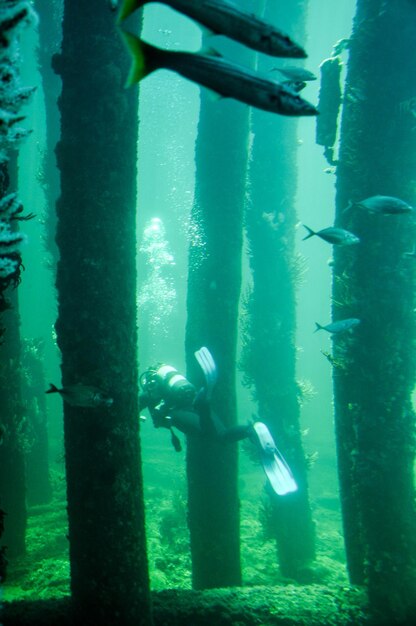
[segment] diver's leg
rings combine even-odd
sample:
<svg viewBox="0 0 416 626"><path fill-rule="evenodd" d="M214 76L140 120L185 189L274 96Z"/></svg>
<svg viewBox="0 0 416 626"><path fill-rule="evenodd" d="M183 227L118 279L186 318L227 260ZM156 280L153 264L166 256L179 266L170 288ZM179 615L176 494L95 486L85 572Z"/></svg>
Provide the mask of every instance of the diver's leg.
<svg viewBox="0 0 416 626"><path fill-rule="evenodd" d="M170 412L170 418L169 425L188 435L197 435L208 439L226 442L238 441L248 436L249 426L235 426L227 429L217 415L211 411L208 403L200 403L198 412L190 410L176 409Z"/></svg>
<svg viewBox="0 0 416 626"><path fill-rule="evenodd" d="M205 388L202 388L196 395L193 405L195 412L198 415L200 432L202 436L212 439L217 439L220 432L225 428L219 418L212 413L209 400L208 400Z"/></svg>
<svg viewBox="0 0 416 626"><path fill-rule="evenodd" d="M207 400L204 394L198 394L193 406L200 416L200 422L201 434L206 437L224 443L229 443L239 441L250 436L251 425L235 425L227 428L217 414L211 410L210 404Z"/></svg>
<svg viewBox="0 0 416 626"><path fill-rule="evenodd" d="M180 431L187 435L202 435L200 420L200 416L195 411L182 409L176 409L170 412L171 422L170 420L171 426L176 428Z"/></svg>
<svg viewBox="0 0 416 626"><path fill-rule="evenodd" d="M251 425L235 425L231 427L227 428L222 425L222 430L217 432L217 436L218 440L224 443L230 443L240 441L246 438L250 437Z"/></svg>

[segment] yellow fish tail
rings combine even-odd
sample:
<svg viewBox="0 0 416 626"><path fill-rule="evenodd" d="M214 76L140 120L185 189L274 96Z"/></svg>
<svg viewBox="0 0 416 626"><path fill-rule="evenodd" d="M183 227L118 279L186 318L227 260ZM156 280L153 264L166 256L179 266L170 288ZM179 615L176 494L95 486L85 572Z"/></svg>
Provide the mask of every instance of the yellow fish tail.
<svg viewBox="0 0 416 626"><path fill-rule="evenodd" d="M119 24L130 15L137 9L144 5L146 0L124 0L120 8L117 18L117 24Z"/></svg>
<svg viewBox="0 0 416 626"><path fill-rule="evenodd" d="M149 68L146 56L146 50L152 47L143 42L136 36L126 31L122 31L122 36L127 47L132 57L132 62L127 80L126 81L125 87L129 87L137 83L150 73L155 68Z"/></svg>

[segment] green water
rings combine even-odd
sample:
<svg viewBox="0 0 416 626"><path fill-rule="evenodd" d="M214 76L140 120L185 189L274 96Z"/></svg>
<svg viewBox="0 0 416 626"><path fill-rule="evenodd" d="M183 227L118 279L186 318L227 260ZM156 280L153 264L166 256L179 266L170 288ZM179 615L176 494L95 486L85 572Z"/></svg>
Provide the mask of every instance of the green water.
<svg viewBox="0 0 416 626"><path fill-rule="evenodd" d="M199 110L199 88L174 74L161 71L147 78L141 87L139 107L140 131L138 150L138 194L137 233L138 303L149 280L154 293L138 313L139 331L138 359L140 371L156 360L164 360L183 370L185 365L184 346L186 311L186 290L189 214L194 201L195 173L194 150ZM302 243L303 228L296 229L297 248L305 271L297 293L297 375L307 392L301 408L303 443L309 463L310 496L313 519L316 527L317 557L305 582L348 585L339 505L333 419L331 366L321 353L330 350L331 340L325 333L313 334L314 322L329 323L331 314L331 270L328 262L332 248L316 238ZM60 381L60 358L54 328L57 312L52 259L44 244L44 216L48 210L42 159L46 149L44 95L36 63L37 32L24 33L22 80L39 88L26 117L34 132L21 148L19 156L19 184L21 200L38 218L23 225L29 240L23 251L25 270L19 292L22 337L43 339L45 343L44 371L46 383ZM186 501L185 453L176 454L165 431L155 431L149 418L141 426L147 543L151 589L158 591L171 588L191 589L191 566ZM48 396L48 422L50 442L50 467L54 496L49 504L28 507L27 555L10 561L4 589L4 599L45 599L69 594L69 569L61 398ZM265 479L261 466L252 462L241 448L239 467L239 493L241 504L241 549L243 585L287 585L279 571L275 542L268 533L263 511L266 498L264 487ZM324 172L327 167L321 148L315 144L315 125L310 119L299 119L297 209L299 220L317 230L333 222L335 175ZM336 40L350 36L354 0L311 0L307 21L308 45L307 67L318 74L321 61L328 57ZM193 23L161 5L146 6L144 35L156 44L198 50L202 33ZM152 274L143 246L146 227L155 216L164 222L164 241L172 260ZM239 422L246 423L257 409L248 391L242 386L242 373L237 370ZM243 260L243 293L250 281L246 256ZM307 98L316 103L319 84L309 85ZM159 307L157 322L150 326L150 320L156 316L156 301Z"/></svg>

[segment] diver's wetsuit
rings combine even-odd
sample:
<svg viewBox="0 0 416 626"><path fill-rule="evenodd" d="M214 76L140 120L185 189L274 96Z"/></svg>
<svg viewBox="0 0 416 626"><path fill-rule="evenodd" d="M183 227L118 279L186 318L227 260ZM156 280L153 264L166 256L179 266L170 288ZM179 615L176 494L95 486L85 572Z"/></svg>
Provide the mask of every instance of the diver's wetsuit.
<svg viewBox="0 0 416 626"><path fill-rule="evenodd" d="M162 363L158 363L144 371L140 377L140 385L143 390L139 395L139 410L148 408L155 428L167 428L171 434L171 441L176 451L181 451L181 442L172 429L176 428L188 436L193 436L219 443L236 442L245 438L250 438L259 450L260 458L270 484L276 494L283 495L297 490L297 486L289 467L276 447L272 436L266 425L260 421L245 425L237 425L227 428L211 409L209 401L216 381L216 369L214 360L206 347L202 347L195 355L204 374L206 385L196 394L194 385L173 367Z"/></svg>
<svg viewBox="0 0 416 626"><path fill-rule="evenodd" d="M196 396L193 401L184 406L173 406L162 400L153 400L147 392L139 393L139 410L148 408L155 428L161 427L169 429L174 427L185 434L190 436L194 435L220 442L234 442L249 437L251 429L251 425L236 425L227 429L219 418L212 412L204 388Z"/></svg>

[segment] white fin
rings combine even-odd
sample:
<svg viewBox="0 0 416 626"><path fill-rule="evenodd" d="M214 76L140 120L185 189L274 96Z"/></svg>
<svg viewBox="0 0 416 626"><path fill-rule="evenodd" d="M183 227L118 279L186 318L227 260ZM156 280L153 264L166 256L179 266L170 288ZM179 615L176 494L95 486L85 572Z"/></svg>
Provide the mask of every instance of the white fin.
<svg viewBox="0 0 416 626"><path fill-rule="evenodd" d="M277 495L282 496L297 491L298 487L290 469L282 454L278 450L271 434L269 430L265 424L261 422L254 422L253 428L257 436L260 449L260 458L265 472L271 486Z"/></svg>
<svg viewBox="0 0 416 626"><path fill-rule="evenodd" d="M207 396L208 400L211 397L213 389L217 381L217 371L215 362L210 352L207 348L203 346L198 350L194 353L195 357L203 372L205 378L207 391Z"/></svg>

